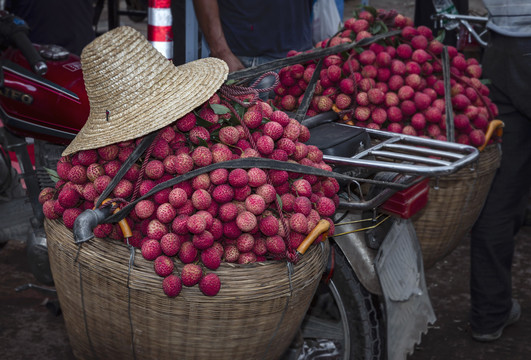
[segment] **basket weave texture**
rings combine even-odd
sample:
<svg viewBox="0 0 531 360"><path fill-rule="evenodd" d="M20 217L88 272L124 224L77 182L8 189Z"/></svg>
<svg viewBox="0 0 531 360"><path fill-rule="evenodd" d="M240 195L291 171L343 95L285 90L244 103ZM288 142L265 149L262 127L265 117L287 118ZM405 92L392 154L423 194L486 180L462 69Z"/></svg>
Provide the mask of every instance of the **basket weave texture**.
<svg viewBox="0 0 531 360"><path fill-rule="evenodd" d="M474 168L466 167L453 174L431 180L427 206L414 216L412 220L421 246L425 269L429 268L453 251L471 229L478 217L484 204L495 173L500 164L501 152L498 145L489 145L484 151L480 153L478 161Z"/></svg>
<svg viewBox="0 0 531 360"><path fill-rule="evenodd" d="M217 271L223 286L215 297L204 296L197 287L184 287L177 298L169 298L162 291L162 279L153 271L153 263L145 260L137 249L132 269L129 273L130 252L126 246L112 240L96 238L79 246L74 243L72 232L58 220L45 220L45 227L48 238L50 263L70 342L75 356L81 359L278 359L289 345L297 331L315 292L325 267L329 249L328 241L311 247L295 266L288 266L287 262L278 261L241 265L223 263ZM182 264L176 263L179 270Z"/></svg>

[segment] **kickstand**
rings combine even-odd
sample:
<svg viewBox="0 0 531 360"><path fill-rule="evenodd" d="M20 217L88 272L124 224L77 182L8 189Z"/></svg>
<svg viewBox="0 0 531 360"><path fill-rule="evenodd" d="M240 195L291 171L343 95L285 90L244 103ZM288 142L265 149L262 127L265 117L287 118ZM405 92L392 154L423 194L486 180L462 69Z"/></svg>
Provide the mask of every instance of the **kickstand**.
<svg viewBox="0 0 531 360"><path fill-rule="evenodd" d="M56 289L33 284L32 283L28 283L15 288L15 292L19 292L24 291L30 289L35 289L40 291L46 294L56 295L57 293Z"/></svg>
<svg viewBox="0 0 531 360"><path fill-rule="evenodd" d="M24 291L30 289L34 289L39 291L47 295L57 296L57 292L56 289L33 284L32 283L28 283L15 288L15 291L18 292ZM58 299L51 299L47 298L43 303L46 307L54 316L58 316L62 313Z"/></svg>

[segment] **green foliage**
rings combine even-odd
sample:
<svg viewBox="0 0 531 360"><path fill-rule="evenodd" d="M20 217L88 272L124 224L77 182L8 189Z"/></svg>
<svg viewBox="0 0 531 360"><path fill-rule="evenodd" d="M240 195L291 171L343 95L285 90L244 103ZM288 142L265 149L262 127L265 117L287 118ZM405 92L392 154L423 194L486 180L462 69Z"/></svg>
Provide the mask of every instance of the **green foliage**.
<svg viewBox="0 0 531 360"><path fill-rule="evenodd" d="M59 175L58 174L55 170L51 169L44 167L46 168L44 168L47 173L52 181L55 183L57 183L60 179Z"/></svg>

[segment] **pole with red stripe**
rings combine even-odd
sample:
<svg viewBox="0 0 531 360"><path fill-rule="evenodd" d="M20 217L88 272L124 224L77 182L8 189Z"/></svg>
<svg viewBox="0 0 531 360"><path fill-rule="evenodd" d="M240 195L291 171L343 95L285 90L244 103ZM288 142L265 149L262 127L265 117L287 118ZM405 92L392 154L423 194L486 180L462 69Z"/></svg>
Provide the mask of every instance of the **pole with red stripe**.
<svg viewBox="0 0 531 360"><path fill-rule="evenodd" d="M170 61L173 57L173 40L171 7L170 9L171 0L149 0L148 5L148 41Z"/></svg>

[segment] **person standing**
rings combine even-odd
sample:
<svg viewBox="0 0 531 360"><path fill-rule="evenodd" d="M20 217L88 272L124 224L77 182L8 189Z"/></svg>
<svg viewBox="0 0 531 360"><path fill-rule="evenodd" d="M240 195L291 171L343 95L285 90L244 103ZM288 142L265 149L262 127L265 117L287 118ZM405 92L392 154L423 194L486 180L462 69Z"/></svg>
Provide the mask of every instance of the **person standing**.
<svg viewBox="0 0 531 360"><path fill-rule="evenodd" d="M288 51L293 50L303 51L312 48L311 12L312 6L312 0L272 0L268 1L248 0L194 0L194 7L199 25L209 47L212 56L222 59L228 64L230 72L257 65L277 59L286 57Z"/></svg>
<svg viewBox="0 0 531 360"><path fill-rule="evenodd" d="M490 97L499 108L499 117L505 124L501 147L502 151L501 164L495 175L492 185L481 213L471 232L471 271L470 290L471 298L470 321L472 339L485 342L496 340L500 338L505 328L519 320L521 312L520 304L512 296L512 278L511 271L515 244L514 237L522 225L524 209L529 199L528 195L531 187L531 93L529 85L531 81L531 2L527 0L483 0L490 16L487 25L490 33L490 40L483 57L483 78L491 80Z"/></svg>

